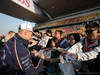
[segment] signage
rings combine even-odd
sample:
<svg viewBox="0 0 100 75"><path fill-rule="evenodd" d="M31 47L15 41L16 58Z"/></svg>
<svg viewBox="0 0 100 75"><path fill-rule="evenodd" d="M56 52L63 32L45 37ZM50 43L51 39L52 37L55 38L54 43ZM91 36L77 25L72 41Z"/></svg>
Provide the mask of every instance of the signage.
<svg viewBox="0 0 100 75"><path fill-rule="evenodd" d="M32 0L10 0L13 2L17 4L30 11L36 14L41 15L42 15L42 13L40 9L34 4Z"/></svg>
<svg viewBox="0 0 100 75"><path fill-rule="evenodd" d="M18 0L19 2L28 7L32 7L33 5L32 1L30 0Z"/></svg>
<svg viewBox="0 0 100 75"><path fill-rule="evenodd" d="M46 34L45 37L44 35L40 41L39 41L38 45L43 46L41 47L46 47L48 42L49 38Z"/></svg>

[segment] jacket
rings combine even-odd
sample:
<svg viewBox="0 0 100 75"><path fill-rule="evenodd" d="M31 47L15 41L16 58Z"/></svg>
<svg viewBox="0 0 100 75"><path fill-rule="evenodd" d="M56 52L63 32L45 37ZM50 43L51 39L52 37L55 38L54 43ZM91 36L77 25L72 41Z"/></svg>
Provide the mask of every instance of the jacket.
<svg viewBox="0 0 100 75"><path fill-rule="evenodd" d="M83 42L85 38L83 38L80 40L81 41L77 43L70 48L68 50L69 53L73 53L77 55L78 59L78 60L85 61L86 61L97 58L98 55L100 51L100 41L99 43L100 40L98 40L98 45L97 45L94 47L93 47L91 51L85 52L82 50L83 46Z"/></svg>
<svg viewBox="0 0 100 75"><path fill-rule="evenodd" d="M15 34L15 36L6 43L5 46L6 61L9 66L14 70L19 70L23 71L25 75L38 75L38 74L40 71L39 72L40 68L38 68L42 65L43 61L41 58L37 66L35 67L33 63L32 65L31 54L28 49L27 47L28 45L28 41L27 41L22 38L17 34Z"/></svg>

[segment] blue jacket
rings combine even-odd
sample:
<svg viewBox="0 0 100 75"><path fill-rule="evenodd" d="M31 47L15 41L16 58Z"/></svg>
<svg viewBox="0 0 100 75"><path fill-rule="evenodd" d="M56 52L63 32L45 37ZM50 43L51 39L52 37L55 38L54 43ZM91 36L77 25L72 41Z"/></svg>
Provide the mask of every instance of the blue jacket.
<svg viewBox="0 0 100 75"><path fill-rule="evenodd" d="M20 70L19 69L23 71L23 73L24 71L26 75L39 75L37 74L41 71L40 66L42 65L43 61L41 58L40 61L39 61L37 66L35 68L34 65L33 63L32 65L31 54L28 49L27 47L28 45L28 41L27 41L23 39L17 34L15 34L15 36L6 43L5 46L6 60L6 61L8 64L8 66L9 64L11 68L16 70Z"/></svg>

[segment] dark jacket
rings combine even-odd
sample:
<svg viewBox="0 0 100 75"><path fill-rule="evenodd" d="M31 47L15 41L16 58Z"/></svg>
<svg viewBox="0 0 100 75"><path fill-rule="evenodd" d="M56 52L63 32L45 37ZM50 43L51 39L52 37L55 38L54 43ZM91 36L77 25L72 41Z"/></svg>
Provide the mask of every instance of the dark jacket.
<svg viewBox="0 0 100 75"><path fill-rule="evenodd" d="M9 65L12 70L16 70L19 71L19 70L25 73L23 74L26 75L38 75L38 74L40 71L40 66L42 65L43 61L41 58L39 64L37 67L34 67L34 64L32 64L31 55L27 47L28 45L28 41L27 41L23 39L17 34L15 34L15 36L5 44L5 47L6 51L5 49L6 57L6 61L8 65Z"/></svg>

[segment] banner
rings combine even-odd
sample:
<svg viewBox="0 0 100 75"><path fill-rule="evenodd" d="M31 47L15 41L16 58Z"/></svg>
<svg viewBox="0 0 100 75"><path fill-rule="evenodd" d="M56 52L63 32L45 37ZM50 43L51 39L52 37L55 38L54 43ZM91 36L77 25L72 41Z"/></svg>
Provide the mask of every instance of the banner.
<svg viewBox="0 0 100 75"><path fill-rule="evenodd" d="M88 14L87 16L87 14L83 16L80 16L72 18L66 18L62 20L59 19L59 21L53 21L49 22L39 25L38 24L36 28L43 28L57 26L69 24L82 22L91 20L100 19L100 13L97 12L97 13Z"/></svg>
<svg viewBox="0 0 100 75"><path fill-rule="evenodd" d="M32 0L10 0L13 2L17 4L30 11L36 14L42 15L42 13L38 7L34 4ZM24 12L23 11L23 13L24 13Z"/></svg>

